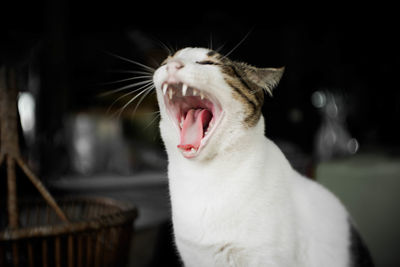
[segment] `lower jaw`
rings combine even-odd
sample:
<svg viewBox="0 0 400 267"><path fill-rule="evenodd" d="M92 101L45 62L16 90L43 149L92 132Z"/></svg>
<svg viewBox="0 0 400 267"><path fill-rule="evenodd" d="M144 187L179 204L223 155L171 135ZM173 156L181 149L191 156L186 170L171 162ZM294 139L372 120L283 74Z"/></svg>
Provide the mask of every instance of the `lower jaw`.
<svg viewBox="0 0 400 267"><path fill-rule="evenodd" d="M209 139L212 138L213 135L215 130L219 127L219 125L223 118L225 114L224 112L220 112L218 120L214 123L214 127L211 130L208 135L201 140L200 146L196 149L192 150L186 149L180 149L178 144L177 149L181 150L180 151L183 156L188 159L192 159L198 157L206 146L207 146ZM179 137L180 135L180 130L179 132ZM179 125L178 128L179 130Z"/></svg>
<svg viewBox="0 0 400 267"><path fill-rule="evenodd" d="M191 147L193 148L184 148L179 145L177 146L180 151L185 158L189 159L197 157L201 152L202 150L206 145L207 139L202 139L201 142L200 146L197 148ZM208 138L212 136L207 137Z"/></svg>
<svg viewBox="0 0 400 267"><path fill-rule="evenodd" d="M191 150L185 151L181 151L182 154L185 158L190 159L197 157L200 152L201 148L199 148L199 149L193 152Z"/></svg>

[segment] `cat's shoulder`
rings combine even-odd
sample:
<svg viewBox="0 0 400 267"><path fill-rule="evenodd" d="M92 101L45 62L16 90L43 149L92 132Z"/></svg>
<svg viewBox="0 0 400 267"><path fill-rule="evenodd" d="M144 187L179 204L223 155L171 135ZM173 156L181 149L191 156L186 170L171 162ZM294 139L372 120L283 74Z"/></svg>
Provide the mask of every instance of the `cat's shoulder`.
<svg viewBox="0 0 400 267"><path fill-rule="evenodd" d="M292 190L295 204L307 214L309 210L315 211L316 216L323 215L320 217L323 217L325 213L330 217L334 217L342 220L346 220L348 214L343 204L337 196L328 189L319 183L294 171L293 170L292 185Z"/></svg>

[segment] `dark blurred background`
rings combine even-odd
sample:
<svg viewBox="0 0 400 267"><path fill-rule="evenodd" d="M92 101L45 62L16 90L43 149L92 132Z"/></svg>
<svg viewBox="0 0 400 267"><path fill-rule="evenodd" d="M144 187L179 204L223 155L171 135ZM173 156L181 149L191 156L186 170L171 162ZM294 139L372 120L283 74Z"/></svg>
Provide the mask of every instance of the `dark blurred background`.
<svg viewBox="0 0 400 267"><path fill-rule="evenodd" d="M177 262L171 241L166 173L167 160L157 128L158 116L155 95L150 93L138 107L136 101L125 107L134 94L125 95L131 88L112 94L103 94L143 80L123 80L142 75L133 73L144 69L112 54L156 68L167 54L166 46L174 50L188 46L220 48L223 55L240 43L229 57L261 67L286 67L286 71L272 98L267 97L264 107L266 122L266 135L279 145L296 168L327 186L338 195L354 215L379 266L399 266L400 259L392 249L400 234L396 227L400 220L396 208L400 174L399 146L400 90L397 82L400 60L399 55L398 20L393 7L382 4L350 7L342 3L328 3L324 6L277 6L270 3L241 3L218 6L214 3L147 3L114 1L105 3L61 0L3 3L1 9L0 63L17 69L20 94L18 102L22 126L24 152L32 167L56 194L90 194L111 196L136 203L141 213L137 226L138 235L133 244L130 266L159 266L163 262Z"/></svg>

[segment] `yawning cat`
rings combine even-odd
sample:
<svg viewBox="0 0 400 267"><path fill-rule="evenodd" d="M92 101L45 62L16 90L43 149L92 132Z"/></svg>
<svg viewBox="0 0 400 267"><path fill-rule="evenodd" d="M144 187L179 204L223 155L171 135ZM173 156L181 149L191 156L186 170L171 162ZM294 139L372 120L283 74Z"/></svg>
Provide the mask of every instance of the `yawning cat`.
<svg viewBox="0 0 400 267"><path fill-rule="evenodd" d="M212 50L201 48L185 48L168 57L156 71L153 78L161 115L160 128L169 159L168 174L172 208L172 217L175 240L180 255L186 267L238 266L333 267L372 266L371 260L344 207L336 197L317 183L303 177L295 171L275 144L264 136L264 119L261 112L265 92L271 94L283 74L283 69L257 68L244 63L236 62Z"/></svg>

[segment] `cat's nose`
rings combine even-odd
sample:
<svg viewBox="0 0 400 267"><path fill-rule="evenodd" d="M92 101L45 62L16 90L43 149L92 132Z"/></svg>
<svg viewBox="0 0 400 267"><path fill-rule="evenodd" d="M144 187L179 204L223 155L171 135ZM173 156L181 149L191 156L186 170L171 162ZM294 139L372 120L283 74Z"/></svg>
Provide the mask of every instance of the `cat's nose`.
<svg viewBox="0 0 400 267"><path fill-rule="evenodd" d="M184 66L183 62L176 60L172 61L171 61L167 63L167 70L170 74L174 73L180 69L184 67Z"/></svg>

